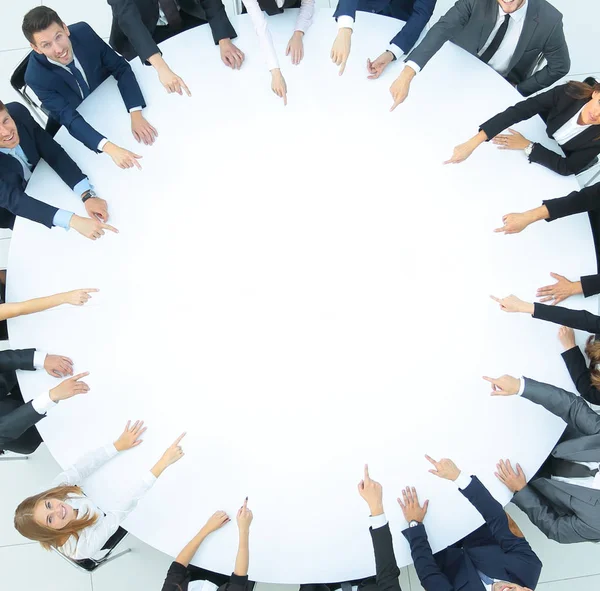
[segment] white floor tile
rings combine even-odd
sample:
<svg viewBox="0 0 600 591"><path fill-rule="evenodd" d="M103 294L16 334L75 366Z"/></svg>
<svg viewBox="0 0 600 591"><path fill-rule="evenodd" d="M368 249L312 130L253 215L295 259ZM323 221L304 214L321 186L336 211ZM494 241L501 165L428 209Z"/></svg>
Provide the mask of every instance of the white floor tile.
<svg viewBox="0 0 600 591"><path fill-rule="evenodd" d="M7 590L13 590L26 588L44 591L93 591L90 574L82 573L53 553L44 550L37 544L30 544L22 546L13 546L0 548L0 589ZM139 590L144 587L134 587Z"/></svg>
<svg viewBox="0 0 600 591"><path fill-rule="evenodd" d="M582 577L560 581L556 581L538 585L537 591L597 591L600 587L600 575Z"/></svg>
<svg viewBox="0 0 600 591"><path fill-rule="evenodd" d="M172 558L152 548L130 535L120 545L117 551L129 547L133 551L101 567L92 574L93 586L93 591L131 591L132 589L157 590L161 588L172 560ZM136 578L132 585L132 576Z"/></svg>
<svg viewBox="0 0 600 591"><path fill-rule="evenodd" d="M109 38L112 19L112 11L106 0L54 0L46 3L53 8L67 25L82 21L87 22L96 32L101 38Z"/></svg>

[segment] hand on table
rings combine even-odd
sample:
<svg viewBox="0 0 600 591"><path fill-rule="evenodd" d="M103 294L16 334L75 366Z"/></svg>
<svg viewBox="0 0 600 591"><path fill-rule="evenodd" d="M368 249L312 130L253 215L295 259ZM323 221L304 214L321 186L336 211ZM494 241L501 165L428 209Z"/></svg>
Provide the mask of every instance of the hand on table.
<svg viewBox="0 0 600 591"><path fill-rule="evenodd" d="M425 457L434 467L434 469L430 469L429 472L443 479L454 481L459 477L461 471L460 471L452 460L447 458L443 458L439 461L436 461L426 454Z"/></svg>
<svg viewBox="0 0 600 591"><path fill-rule="evenodd" d="M385 51L377 58L373 62L369 59L367 59L367 69L369 74L367 79L377 79L383 72L386 67L393 61L394 55L389 51Z"/></svg>
<svg viewBox="0 0 600 591"><path fill-rule="evenodd" d="M115 448L120 452L123 451L128 450L141 444L144 441L139 437L146 431L146 427L144 427L144 421L136 420L133 425L128 421L123 432L114 443Z"/></svg>
<svg viewBox="0 0 600 591"><path fill-rule="evenodd" d="M109 141L103 148L103 152L107 153L118 167L122 169L126 169L134 167L134 166L141 170L142 167L138 161L142 156L120 147Z"/></svg>
<svg viewBox="0 0 600 591"><path fill-rule="evenodd" d="M416 489L413 487L406 487L402 492L402 498L398 498L397 501L401 508L405 519L409 523L415 521L422 523L426 515L429 501L427 499L423 504L423 506L420 505Z"/></svg>
<svg viewBox="0 0 600 591"><path fill-rule="evenodd" d="M393 83L390 88L390 92L394 102L390 110L393 111L397 106L405 101L408 96L411 82L416 73L410 66L405 66L400 75Z"/></svg>
<svg viewBox="0 0 600 591"><path fill-rule="evenodd" d="M534 304L526 302L511 294L511 295L504 298L499 298L490 294L490 298L498 303L502 311L510 313L525 313L534 314Z"/></svg>
<svg viewBox="0 0 600 591"><path fill-rule="evenodd" d="M492 143L496 145L501 149L510 150L524 150L531 142L520 133L513 129L509 129L509 134L499 134L492 139Z"/></svg>
<svg viewBox="0 0 600 591"><path fill-rule="evenodd" d="M79 381L83 378L89 375L89 372L85 372L76 375L61 382L62 383L50 390L49 395L51 400L55 402L68 399L76 395L87 393L90 388L85 382Z"/></svg>
<svg viewBox="0 0 600 591"><path fill-rule="evenodd" d="M101 222L106 223L109 217L108 210L107 202L102 199L97 197L93 197L86 200L84 204L86 211L91 219L96 219Z"/></svg>
<svg viewBox="0 0 600 591"><path fill-rule="evenodd" d="M571 296L581 294L583 293L581 281L572 282L565 277L556 273L549 273L555 279L557 283L539 288L536 293L536 297L541 298L540 303L550 302L553 306L565 300Z"/></svg>
<svg viewBox="0 0 600 591"><path fill-rule="evenodd" d="M499 233L512 234L519 233L527 227L532 221L526 213L511 213L503 216L502 218L503 226L494 230L494 232Z"/></svg>
<svg viewBox="0 0 600 591"><path fill-rule="evenodd" d="M364 470L364 477L358 484L358 491L360 495L367 503L369 507L371 516L383 514L382 487L380 483L371 479L369 474L368 465L365 463Z"/></svg>
<svg viewBox="0 0 600 591"><path fill-rule="evenodd" d="M65 303L77 306L81 306L85 304L92 297L90 293L98 292L100 290L93 288L88 288L86 289L81 289L69 291L62 294Z"/></svg>
<svg viewBox="0 0 600 591"><path fill-rule="evenodd" d="M281 98L283 98L284 106L288 105L287 104L287 86L284 78L279 68L276 68L271 71L272 75L272 82L271 87L274 93Z"/></svg>
<svg viewBox="0 0 600 591"><path fill-rule="evenodd" d="M225 65L233 69L240 69L245 58L244 53L234 45L230 38L228 38L219 40L219 46L221 59Z"/></svg>
<svg viewBox="0 0 600 591"><path fill-rule="evenodd" d="M231 520L225 511L217 511L208 519L206 523L203 527L204 531L208 534L212 533L227 524Z"/></svg>
<svg viewBox="0 0 600 591"><path fill-rule="evenodd" d="M304 55L303 43L303 39L304 33L301 31L295 31L289 41L286 50L286 56L291 55L291 58L293 65L298 65L302 59Z"/></svg>
<svg viewBox="0 0 600 591"><path fill-rule="evenodd" d="M344 72L351 48L351 43L352 29L345 27L339 29L331 50L330 56L333 62L338 66L340 66L339 75L341 76Z"/></svg>
<svg viewBox="0 0 600 591"><path fill-rule="evenodd" d="M165 65L157 69L159 80L163 87L167 90L168 94L175 93L182 95L184 90L188 97L191 97L191 93L184 81L177 75L165 64Z"/></svg>
<svg viewBox="0 0 600 591"><path fill-rule="evenodd" d="M143 143L146 145L152 145L158 135L157 131L143 116L141 111L134 111L130 113L132 134L138 143Z"/></svg>
<svg viewBox="0 0 600 591"><path fill-rule="evenodd" d="M241 532L248 532L253 518L253 513L247 506L248 501L248 497L246 497L243 504L238 511L236 519L238 528Z"/></svg>
<svg viewBox="0 0 600 591"><path fill-rule="evenodd" d="M70 227L74 229L82 235L92 240L96 240L105 234L105 229L114 233L118 233L117 229L110 225L103 223L96 219L86 218L74 214L71 218Z"/></svg>
<svg viewBox="0 0 600 591"><path fill-rule="evenodd" d="M509 396L518 394L521 384L519 379L506 374L498 378L494 378L483 376L483 379L491 383L492 385L492 389L491 396Z"/></svg>
<svg viewBox="0 0 600 591"><path fill-rule="evenodd" d="M561 326L558 333L558 337L565 351L574 348L576 345L574 331L571 327Z"/></svg>
<svg viewBox="0 0 600 591"><path fill-rule="evenodd" d="M48 374L54 377L59 378L73 375L73 362L69 357L47 354L44 363L44 368Z"/></svg>
<svg viewBox="0 0 600 591"><path fill-rule="evenodd" d="M497 472L495 472L495 476L513 493L517 492L523 489L527 484L526 478L522 469L518 463L516 465L516 472L513 468L509 460L501 460L497 465Z"/></svg>

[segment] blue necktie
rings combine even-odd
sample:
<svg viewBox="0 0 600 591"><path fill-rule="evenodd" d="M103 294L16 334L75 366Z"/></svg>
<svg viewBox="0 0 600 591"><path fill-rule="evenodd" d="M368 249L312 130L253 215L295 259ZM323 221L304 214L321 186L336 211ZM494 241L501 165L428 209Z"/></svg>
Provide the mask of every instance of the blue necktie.
<svg viewBox="0 0 600 591"><path fill-rule="evenodd" d="M82 92L84 100L90 94L90 90L88 85L85 80L80 70L76 67L74 59L71 63L67 64L67 67L71 72L75 78Z"/></svg>

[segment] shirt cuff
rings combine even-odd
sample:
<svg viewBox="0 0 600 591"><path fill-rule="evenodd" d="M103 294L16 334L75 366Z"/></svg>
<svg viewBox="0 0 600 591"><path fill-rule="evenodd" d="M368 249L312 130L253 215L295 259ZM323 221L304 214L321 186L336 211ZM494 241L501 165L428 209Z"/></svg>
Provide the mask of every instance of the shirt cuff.
<svg viewBox="0 0 600 591"><path fill-rule="evenodd" d="M524 393L525 385L525 381L524 377L521 377L520 380L520 387L518 392L517 393L518 396L520 396Z"/></svg>
<svg viewBox="0 0 600 591"><path fill-rule="evenodd" d="M373 529L378 529L385 526L388 522L387 518L384 512L382 514L375 516L370 516L369 521L370 519L370 527Z"/></svg>
<svg viewBox="0 0 600 591"><path fill-rule="evenodd" d="M101 152L103 151L103 149L108 142L107 138L103 138L99 143L97 147L97 150Z"/></svg>
<svg viewBox="0 0 600 591"><path fill-rule="evenodd" d="M405 55L402 49L398 46L392 43L390 43L387 49L389 51L393 53L397 60L398 60Z"/></svg>
<svg viewBox="0 0 600 591"><path fill-rule="evenodd" d="M338 27L339 29L344 28L348 28L353 29L354 19L351 17L346 15L342 15L337 19Z"/></svg>
<svg viewBox="0 0 600 591"><path fill-rule="evenodd" d="M144 474L143 479L144 484L148 486L148 487L153 486L157 479L153 474L149 471Z"/></svg>
<svg viewBox="0 0 600 591"><path fill-rule="evenodd" d="M65 229L65 230L69 230L70 224L71 219L74 214L71 212L65 210L59 209L54 216L53 221L53 225L61 227Z"/></svg>
<svg viewBox="0 0 600 591"><path fill-rule="evenodd" d="M35 411L40 415L44 415L51 409L58 404L51 400L49 392L45 392L32 401L32 406Z"/></svg>
<svg viewBox="0 0 600 591"><path fill-rule="evenodd" d="M409 66L410 67L414 70L417 75L421 70L420 66L413 61L409 60L410 61L405 62L405 66Z"/></svg>
<svg viewBox="0 0 600 591"><path fill-rule="evenodd" d="M87 177L86 177L74 186L73 191L77 196L81 198L81 197L86 191L93 190L93 187Z"/></svg>
<svg viewBox="0 0 600 591"><path fill-rule="evenodd" d="M134 107L129 110L129 113L137 112L138 111L142 111L142 106L136 106L138 107Z"/></svg>
<svg viewBox="0 0 600 591"><path fill-rule="evenodd" d="M462 490L466 489L470 484L472 479L471 476L463 471L461 471L457 479L454 481L458 488Z"/></svg>
<svg viewBox="0 0 600 591"><path fill-rule="evenodd" d="M34 367L37 369L42 369L44 368L44 364L47 353L43 351L37 350L34 353Z"/></svg>

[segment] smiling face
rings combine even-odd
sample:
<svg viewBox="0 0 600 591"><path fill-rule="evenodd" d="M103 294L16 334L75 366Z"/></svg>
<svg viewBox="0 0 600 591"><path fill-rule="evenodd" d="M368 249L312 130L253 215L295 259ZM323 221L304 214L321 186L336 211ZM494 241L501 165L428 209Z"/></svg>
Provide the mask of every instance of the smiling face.
<svg viewBox="0 0 600 591"><path fill-rule="evenodd" d="M33 41L31 44L32 49L39 54L43 54L48 58L64 65L70 64L73 60L72 44L69 38L70 34L68 27L57 23L53 23L47 28L33 34Z"/></svg>
<svg viewBox="0 0 600 591"><path fill-rule="evenodd" d="M584 125L596 125L600 124L600 91L592 93L592 97L590 100L585 106L581 114L582 121Z"/></svg>
<svg viewBox="0 0 600 591"><path fill-rule="evenodd" d="M57 499L51 498L39 501L35 507L33 513L34 520L39 525L58 530L62 529L76 518L75 512L71 506Z"/></svg>
<svg viewBox="0 0 600 591"><path fill-rule="evenodd" d="M19 144L20 140L15 121L9 114L7 109L0 110L0 148L13 149Z"/></svg>
<svg viewBox="0 0 600 591"><path fill-rule="evenodd" d="M499 5L506 14L510 14L522 7L526 0L497 0Z"/></svg>
<svg viewBox="0 0 600 591"><path fill-rule="evenodd" d="M512 583L501 581L497 581L492 586L492 591L532 591L528 588Z"/></svg>

